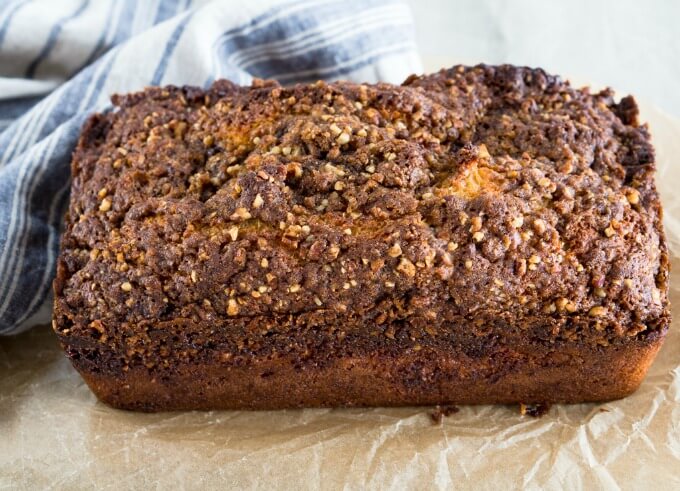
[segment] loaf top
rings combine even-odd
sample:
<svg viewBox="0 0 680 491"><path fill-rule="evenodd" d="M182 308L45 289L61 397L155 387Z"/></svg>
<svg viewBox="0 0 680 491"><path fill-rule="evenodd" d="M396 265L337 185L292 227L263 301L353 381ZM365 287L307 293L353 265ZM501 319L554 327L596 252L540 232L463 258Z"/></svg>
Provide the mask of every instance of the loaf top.
<svg viewBox="0 0 680 491"><path fill-rule="evenodd" d="M225 330L258 331L260 345L294 325L315 326L310 336L342 338L356 331L383 340L403 339L417 349L442 333L460 329L484 337L492 329L523 330L539 328L545 340L574 340L605 345L666 327L668 256L661 226L661 210L654 182L654 155L646 125L639 125L637 107L631 96L616 102L610 89L592 95L538 69L482 65L473 67L457 66L428 76L412 76L400 86L386 84L318 83L284 88L271 81L256 81L249 88L218 80L209 89L165 87L113 98L115 110L89 119L72 160L73 185L57 280L57 317L67 325L109 333L179 321Z"/></svg>

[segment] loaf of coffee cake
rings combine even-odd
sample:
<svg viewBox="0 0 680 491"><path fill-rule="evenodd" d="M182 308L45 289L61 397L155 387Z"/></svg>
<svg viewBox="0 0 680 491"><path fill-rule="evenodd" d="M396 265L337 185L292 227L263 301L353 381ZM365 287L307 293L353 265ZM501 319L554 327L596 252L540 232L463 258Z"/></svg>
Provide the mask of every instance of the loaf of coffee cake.
<svg viewBox="0 0 680 491"><path fill-rule="evenodd" d="M457 66L432 75L411 77L400 86L321 82L285 88L272 81L257 81L249 88L218 80L209 89L164 87L112 98L115 110L89 118L73 156L71 198L55 283L54 329L73 364L101 400L115 407L145 411L231 408L270 409L295 407L603 401L622 397L636 390L662 343L669 323L667 291L668 258L654 178L654 152L632 96L616 101L611 89L592 94L537 69L482 65L471 67Z"/></svg>

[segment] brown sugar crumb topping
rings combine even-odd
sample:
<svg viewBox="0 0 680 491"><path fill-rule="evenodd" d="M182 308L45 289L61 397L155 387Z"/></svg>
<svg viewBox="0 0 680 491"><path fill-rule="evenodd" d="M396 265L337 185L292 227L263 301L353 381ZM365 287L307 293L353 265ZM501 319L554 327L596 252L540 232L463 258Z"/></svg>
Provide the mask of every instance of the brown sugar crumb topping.
<svg viewBox="0 0 680 491"><path fill-rule="evenodd" d="M591 94L536 69L482 66L455 68L407 80L401 87L387 84L317 83L286 88L261 80L246 88L221 80L208 89L166 87L113 98L116 110L89 120L74 156L74 179L61 265L65 270L60 309L85 325L96 319L104 324L207 320L219 325L257 319L260 327L275 332L306 326L318 336L337 336L331 326L343 325L344 336L369 335L377 325L399 325L392 335L424 348L442 332L471 319L493 319L494 329L525 329L540 317L548 337L577 338L596 343L637 332L667 315L667 257L660 224L660 206L653 182L654 156L646 127L638 125L633 99L615 100L611 90ZM484 329L470 328L470 335L485 336Z"/></svg>

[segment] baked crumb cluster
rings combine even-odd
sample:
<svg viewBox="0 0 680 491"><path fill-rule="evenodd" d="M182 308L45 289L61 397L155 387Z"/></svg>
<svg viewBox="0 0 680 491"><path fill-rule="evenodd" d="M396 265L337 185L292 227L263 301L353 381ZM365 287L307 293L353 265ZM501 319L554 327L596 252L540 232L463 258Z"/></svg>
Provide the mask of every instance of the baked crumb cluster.
<svg viewBox="0 0 680 491"><path fill-rule="evenodd" d="M637 109L631 97L616 103L610 90L591 95L539 70L510 67L457 67L431 75L409 78L402 86L317 83L286 88L262 80L243 88L221 80L205 91L194 88L152 88L137 94L113 97L117 110L90 120L74 156L72 197L63 244L61 296L56 307L61 330L88 329L102 342L128 328L131 347L158 325L210 322L244 348L256 349L292 329L304 329L309 339L357 337L402 342L416 350L447 336L491 337L499 332L552 340L577 340L604 345L665 324L667 256L660 226L660 206L653 182L654 160L646 127L637 124Z"/></svg>

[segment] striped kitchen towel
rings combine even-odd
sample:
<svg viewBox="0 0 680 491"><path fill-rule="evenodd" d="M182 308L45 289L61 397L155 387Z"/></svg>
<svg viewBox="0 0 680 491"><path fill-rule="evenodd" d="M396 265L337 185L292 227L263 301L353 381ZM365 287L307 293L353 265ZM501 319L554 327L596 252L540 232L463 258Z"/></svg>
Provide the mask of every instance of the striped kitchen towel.
<svg viewBox="0 0 680 491"><path fill-rule="evenodd" d="M400 0L211 0L3 0L0 9L0 334L16 333L33 325L48 322L51 310L51 284L58 248L59 232L68 197L70 156L84 121L91 112L108 110L110 94L140 90L145 86L170 84L207 86L216 78L227 78L240 84L248 84L252 77L273 78L284 84L321 79L401 82L408 74L420 71L409 8Z"/></svg>

